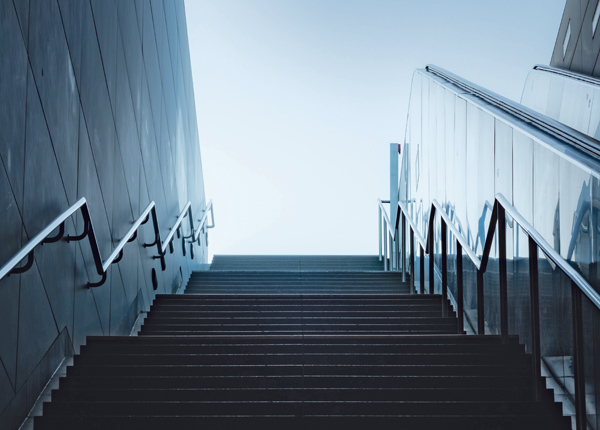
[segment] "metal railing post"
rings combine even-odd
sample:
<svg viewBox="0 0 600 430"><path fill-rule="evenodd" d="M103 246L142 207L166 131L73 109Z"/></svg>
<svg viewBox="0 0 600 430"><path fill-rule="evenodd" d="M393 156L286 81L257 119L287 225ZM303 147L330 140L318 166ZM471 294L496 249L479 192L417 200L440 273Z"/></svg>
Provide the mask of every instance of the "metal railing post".
<svg viewBox="0 0 600 430"><path fill-rule="evenodd" d="M505 214L504 208L500 205L497 206L498 216L497 220L498 226L499 263L500 315L501 338L503 343L508 343L508 304L507 281L506 229Z"/></svg>
<svg viewBox="0 0 600 430"><path fill-rule="evenodd" d="M390 235L391 247L390 259L391 257L391 262L390 267L391 265L391 271L397 271L397 249L396 251L397 244L397 240Z"/></svg>
<svg viewBox="0 0 600 430"><path fill-rule="evenodd" d="M456 243L456 256L457 278L457 305L458 327L458 333L462 334L464 330L464 314L463 281L463 271L462 250L462 246L457 238Z"/></svg>
<svg viewBox="0 0 600 430"><path fill-rule="evenodd" d="M379 261L383 260L382 259L382 233L383 235L382 228L382 213L381 208L382 207L378 206L378 211L379 215L378 219L379 231L378 238L379 236Z"/></svg>
<svg viewBox="0 0 600 430"><path fill-rule="evenodd" d="M388 243L388 233L387 229L385 229L383 235L384 233L384 244L383 242L384 248L384 271L388 271L388 260L387 256L388 252L387 253Z"/></svg>
<svg viewBox="0 0 600 430"><path fill-rule="evenodd" d="M483 273L481 270L477 270L477 320L478 332L477 334L481 335L485 334L484 307L484 300L483 277Z"/></svg>
<svg viewBox="0 0 600 430"><path fill-rule="evenodd" d="M582 295L581 291L575 283L571 281L572 301L573 335L573 365L575 389L575 408L576 430L587 430L587 425L586 401L585 390L584 348L583 329L582 300Z"/></svg>
<svg viewBox="0 0 600 430"><path fill-rule="evenodd" d="M441 219L441 251L442 269L441 267L442 275L442 286L441 290L442 298L442 317L448 317L447 294L447 288L448 284L447 279L447 230L445 221Z"/></svg>
<svg viewBox="0 0 600 430"><path fill-rule="evenodd" d="M434 240L433 227L429 232L429 294L434 294L434 283L435 285L434 278ZM432 213L433 216L433 210Z"/></svg>
<svg viewBox="0 0 600 430"><path fill-rule="evenodd" d="M402 282L406 282L406 233L405 220L405 216L403 212L401 212L401 217L400 222L401 220L401 258Z"/></svg>
<svg viewBox="0 0 600 430"><path fill-rule="evenodd" d="M421 250L420 263L420 294L424 294L424 286L425 270L425 266L424 259L425 251L423 247L421 245L420 250Z"/></svg>
<svg viewBox="0 0 600 430"><path fill-rule="evenodd" d="M414 233L411 226L410 229L410 281L411 293L415 292L416 294L415 279L415 272L414 268L415 264L415 254L414 237Z"/></svg>
<svg viewBox="0 0 600 430"><path fill-rule="evenodd" d="M538 247L535 241L530 236L528 241L529 255L529 265L530 297L531 331L532 340L531 342L532 368L535 400L539 401L544 388L541 384L541 363L540 340L539 296L538 275Z"/></svg>

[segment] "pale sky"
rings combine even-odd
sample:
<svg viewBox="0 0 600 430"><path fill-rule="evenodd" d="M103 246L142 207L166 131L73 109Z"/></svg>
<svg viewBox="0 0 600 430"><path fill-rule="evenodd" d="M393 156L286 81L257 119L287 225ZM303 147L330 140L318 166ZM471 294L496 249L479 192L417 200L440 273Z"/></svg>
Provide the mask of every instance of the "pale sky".
<svg viewBox="0 0 600 430"><path fill-rule="evenodd" d="M403 142L412 72L432 63L519 102L526 76L534 65L549 63L566 0L436 0L185 0L197 115L206 193L214 201L216 228L210 231L209 254L377 254L377 198L389 198L389 142Z"/></svg>

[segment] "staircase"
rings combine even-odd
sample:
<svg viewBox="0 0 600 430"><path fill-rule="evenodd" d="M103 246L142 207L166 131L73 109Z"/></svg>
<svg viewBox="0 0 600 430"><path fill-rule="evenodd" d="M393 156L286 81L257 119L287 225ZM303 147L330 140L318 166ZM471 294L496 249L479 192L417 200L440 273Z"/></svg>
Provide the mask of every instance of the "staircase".
<svg viewBox="0 0 600 430"><path fill-rule="evenodd" d="M397 273L341 270L344 258L288 257L249 258L231 257L232 271L213 270L194 273L184 295L158 295L137 337L90 337L52 396L52 402L44 404L44 416L35 418L35 429L335 429L339 428L408 429L568 429L571 425L546 391L542 402L534 402L530 359L515 337L503 345L499 337L458 335L456 315L452 312L442 318L442 306L449 306L439 295L412 295ZM293 270L297 262L309 261L321 271ZM228 266L228 258L222 255L217 263L220 270ZM253 272L239 262L252 260Z"/></svg>

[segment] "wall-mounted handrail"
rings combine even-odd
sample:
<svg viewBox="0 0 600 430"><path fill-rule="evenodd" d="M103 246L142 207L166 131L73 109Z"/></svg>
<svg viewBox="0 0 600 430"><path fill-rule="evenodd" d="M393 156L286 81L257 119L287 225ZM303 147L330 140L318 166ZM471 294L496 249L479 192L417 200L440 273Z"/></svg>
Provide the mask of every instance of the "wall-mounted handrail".
<svg viewBox="0 0 600 430"><path fill-rule="evenodd" d="M56 218L39 233L33 238L0 269L0 279L11 273L22 273L21 268L16 267L20 262L26 258L29 258L25 266L30 266L33 262L33 252L35 247L49 239L53 241L60 240L64 233L64 221L74 214L76 212L83 206L87 204L85 198L81 198L72 206ZM58 228L61 228L63 234L57 239L56 236L50 239L49 235Z"/></svg>
<svg viewBox="0 0 600 430"><path fill-rule="evenodd" d="M506 214L527 234L529 242L529 255L531 339L532 368L535 396L537 400L543 390L541 383L541 344L539 312L539 286L538 251L540 250L571 280L571 292L573 328L573 368L575 384L575 393L574 400L577 430L587 429L583 333L582 292L600 311L600 295L592 287L534 228L502 194L498 193L495 198L481 258L480 259L439 203L433 199L430 210L426 239L421 236L404 203L399 201L397 209L403 231L406 222L410 228L411 268L411 292L414 284L413 271L415 254L413 241L416 237L421 247L420 272L420 293L424 294L424 256L429 254L429 293L433 294L433 280L434 272L433 245L436 211L440 214L441 224L441 277L441 293L444 298L448 297L447 238L447 228L453 233L456 245L457 262L456 260L458 332L463 333L463 271L462 256L464 250L477 269L477 334L485 335L484 293L483 276L487 268L495 235L497 234L498 243L500 322L500 332L503 342L507 342L509 333L508 314L508 283L506 241ZM406 238L403 234L401 248L406 250ZM447 316L447 307L443 303L441 311ZM402 269L405 273L405 261L401 261ZM389 222L390 217L382 217Z"/></svg>
<svg viewBox="0 0 600 430"><path fill-rule="evenodd" d="M563 141L596 157L600 157L600 146L596 140L553 119L525 106L515 102L477 85L441 68L434 65L427 65L426 70L431 73L440 77L474 95L520 119L537 127L547 133Z"/></svg>
<svg viewBox="0 0 600 430"><path fill-rule="evenodd" d="M68 241L78 241L88 237L97 273L102 279L97 282L88 282L89 287L99 287L106 281L108 268L112 265L119 262L123 256L124 248L126 244L136 239L140 227L152 217L154 229L154 241L149 244L144 244L144 247L156 246L158 255L153 257L161 260L162 271L166 269L165 253L167 248L171 243L175 233L180 227L185 216L189 216L191 232L190 236L195 235L191 206L191 201L187 203L163 244L161 242L156 209L154 201L150 202L117 245L107 259L103 261L86 199L82 198L56 218L31 240L4 265L0 269L0 280L6 276L25 272L33 266L35 248L40 244L57 242L62 239ZM82 233L76 236L67 236L63 238L65 229L64 222L78 211L81 211L84 223ZM28 261L22 266L17 267L26 257ZM56 235L50 236L51 232L59 230ZM209 202L211 212L212 214L212 201ZM193 247L193 243L189 246Z"/></svg>
<svg viewBox="0 0 600 430"><path fill-rule="evenodd" d="M199 235L207 229L214 228L215 225L214 218L213 202L210 200L204 209L202 218L200 220L198 228L196 232L193 236L193 240L190 242L197 242L199 239ZM211 225L205 225L206 223L209 211L211 215Z"/></svg>
<svg viewBox="0 0 600 430"><path fill-rule="evenodd" d="M193 217L191 211L191 203L192 202L188 201L179 215L175 223L171 229L165 240L162 244L161 249L162 254L165 254L168 246L170 245L173 239L175 234L180 227L185 217L189 215L188 220L189 218L191 232L194 233L193 221Z"/></svg>

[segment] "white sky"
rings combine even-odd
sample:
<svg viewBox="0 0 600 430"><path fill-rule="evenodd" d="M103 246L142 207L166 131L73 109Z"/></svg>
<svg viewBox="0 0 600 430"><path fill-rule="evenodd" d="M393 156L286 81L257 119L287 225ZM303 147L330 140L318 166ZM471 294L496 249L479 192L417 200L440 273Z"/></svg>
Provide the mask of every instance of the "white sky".
<svg viewBox="0 0 600 430"><path fill-rule="evenodd" d="M209 0L185 0L206 195L214 200L216 228L210 231L210 254L377 254L377 197L389 198L389 142L403 142L412 71L433 63L518 102L528 71L536 64L548 65L566 0Z"/></svg>

